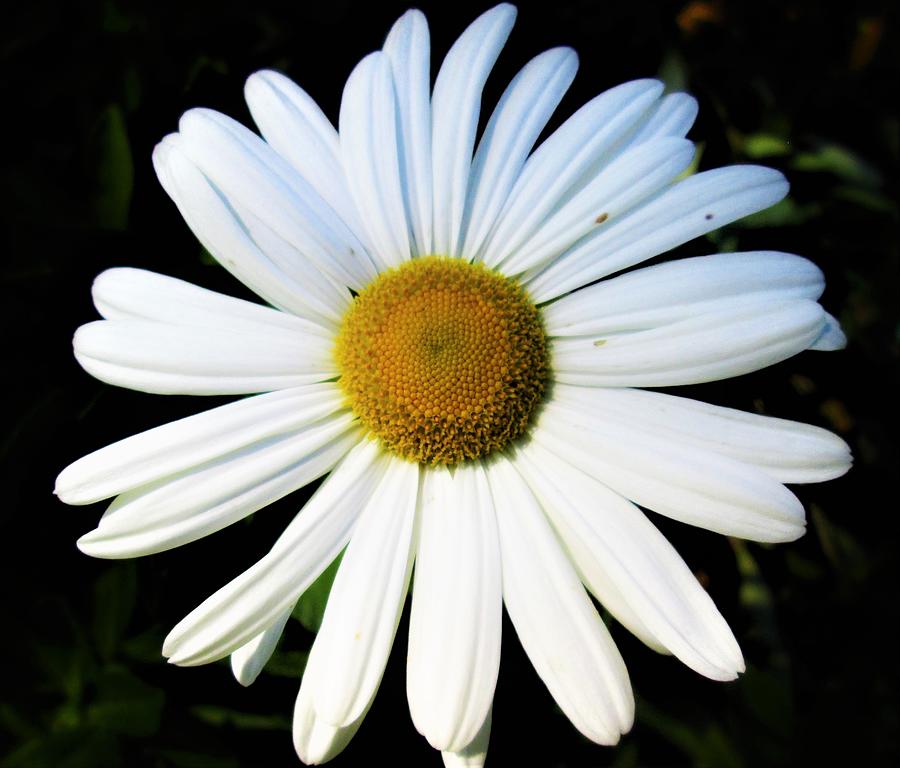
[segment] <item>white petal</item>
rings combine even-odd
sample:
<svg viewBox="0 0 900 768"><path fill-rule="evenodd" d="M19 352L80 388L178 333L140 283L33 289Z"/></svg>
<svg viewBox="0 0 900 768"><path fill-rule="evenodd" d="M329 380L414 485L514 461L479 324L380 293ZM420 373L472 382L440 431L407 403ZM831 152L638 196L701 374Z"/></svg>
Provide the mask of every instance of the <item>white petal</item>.
<svg viewBox="0 0 900 768"><path fill-rule="evenodd" d="M702 313L734 306L735 302L746 299L759 302L761 293L775 301L796 298L816 300L824 289L825 281L821 270L808 260L791 254L767 251L729 253L681 259L629 272L576 291L544 308L544 318L549 335L606 337L611 334L648 329L693 317Z"/></svg>
<svg viewBox="0 0 900 768"><path fill-rule="evenodd" d="M301 87L280 73L268 69L251 74L245 85L245 97L254 120L268 144L304 178L362 241L365 237L359 216L349 192L341 163L339 140L337 131L316 103Z"/></svg>
<svg viewBox="0 0 900 768"><path fill-rule="evenodd" d="M368 283L377 273L362 244L309 183L290 166L257 135L233 119L209 109L192 109L184 114L179 123L180 147L185 154L221 192L247 223L249 218L243 212L249 212L295 251L294 257L284 267L293 268L295 262L310 261L341 284L359 289Z"/></svg>
<svg viewBox="0 0 900 768"><path fill-rule="evenodd" d="M690 176L609 226L598 230L537 274L528 282L527 287L535 301L544 302L661 253L705 233L772 205L787 195L788 185L782 174L772 169L748 165L724 167Z"/></svg>
<svg viewBox="0 0 900 768"><path fill-rule="evenodd" d="M96 308L106 320L146 320L183 326L212 327L224 330L261 330L265 332L273 326L301 334L313 333L320 335L334 333L330 328L319 323L261 305L208 290L178 279L145 270L130 268L113 268L105 271L96 278L92 287L92 295Z"/></svg>
<svg viewBox="0 0 900 768"><path fill-rule="evenodd" d="M316 713L312 705L311 692L310 687L301 685L295 705L293 721L293 739L296 752L302 761L308 765L316 765L327 762L343 751L352 739L364 719L367 710L354 722L345 727L336 727L325 722Z"/></svg>
<svg viewBox="0 0 900 768"><path fill-rule="evenodd" d="M485 129L472 163L463 226L465 233L462 255L470 259L478 253L491 230L515 183L535 142L574 79L578 65L578 55L570 48L554 48L535 57L515 76L500 99Z"/></svg>
<svg viewBox="0 0 900 768"><path fill-rule="evenodd" d="M847 339L837 319L829 313L825 313L826 321L826 326L820 335L810 347L810 349L820 351L836 351L845 348L847 344Z"/></svg>
<svg viewBox="0 0 900 768"><path fill-rule="evenodd" d="M605 424L601 432L595 424L571 423L548 405L532 435L533 439L558 456L641 506L680 521L720 533L763 542L792 541L803 534L805 524L803 506L789 490L761 470L696 446L658 439L654 434L630 429L612 422Z"/></svg>
<svg viewBox="0 0 900 768"><path fill-rule="evenodd" d="M665 96L659 101L646 121L628 142L624 149L646 142L665 137L683 137L687 134L694 122L698 113L698 105L696 99L686 93L674 93Z"/></svg>
<svg viewBox="0 0 900 768"><path fill-rule="evenodd" d="M231 655L231 666L233 675L242 686L249 686L254 682L273 653L293 610L292 605L269 627L247 643L236 650Z"/></svg>
<svg viewBox="0 0 900 768"><path fill-rule="evenodd" d="M163 425L119 441L83 457L62 471L57 479L55 492L66 504L88 504L200 465L253 444L289 433L331 415L343 407L343 394L335 384L325 383L270 393L244 399Z"/></svg>
<svg viewBox="0 0 900 768"><path fill-rule="evenodd" d="M611 423L673 445L695 446L757 467L782 483L820 482L841 476L849 469L852 459L849 448L840 438L824 429L796 422L749 413L661 393L642 390L583 387L558 384L554 386L552 408L568 421L602 430L604 424Z"/></svg>
<svg viewBox="0 0 900 768"><path fill-rule="evenodd" d="M648 330L596 339L589 337L566 337L553 340L553 364L555 380L566 383L596 386L659 387L707 382L737 376L775 364L808 348L825 328L825 313L817 303L804 299L788 300L761 294L753 300L732 301L723 308Z"/></svg>
<svg viewBox="0 0 900 768"><path fill-rule="evenodd" d="M510 33L516 17L516 7L505 3L494 7L477 18L456 41L446 56L436 78L432 101L432 156L433 168L434 252L445 255L459 255L461 230L467 193L469 175L480 111L482 90L489 74Z"/></svg>
<svg viewBox="0 0 900 768"><path fill-rule="evenodd" d="M107 383L136 390L164 394L243 394L290 388L327 380L337 374L332 356L333 338L314 323L308 323L309 333L302 334L273 325L239 330L211 327L181 326L136 320L114 320L88 323L77 330L73 342L76 359L90 374Z"/></svg>
<svg viewBox="0 0 900 768"><path fill-rule="evenodd" d="M506 275L517 274L541 265L571 246L582 237L607 226L609 221L614 221L670 183L689 166L694 154L693 143L679 138L664 138L656 141L644 143L620 155L601 171L593 180L550 215L533 237L525 243L521 249L512 253L500 266Z"/></svg>
<svg viewBox="0 0 900 768"><path fill-rule="evenodd" d="M418 465L392 456L384 480L359 517L352 539L343 557L331 591L321 627L311 650L302 685L310 687L313 707L318 718L335 727L348 727L363 715L373 700L385 668L407 593L414 554L414 541L419 472Z"/></svg>
<svg viewBox="0 0 900 768"><path fill-rule="evenodd" d="M340 111L339 126L342 161L350 190L373 248L379 271L390 266L398 266L410 257L409 227L407 221L400 170L397 123L397 106L390 61L385 54L378 52L366 56L353 70L344 88Z"/></svg>
<svg viewBox="0 0 900 768"><path fill-rule="evenodd" d="M335 328L351 299L350 293L340 288L316 267L302 259L296 259L293 250L269 234L267 244L256 243L247 223L243 221L221 192L183 152L181 135L175 134L166 137L154 150L153 161L161 183L198 239L217 261L246 285L269 303L303 317L315 318ZM260 237L265 228L257 226L256 235Z"/></svg>
<svg viewBox="0 0 900 768"><path fill-rule="evenodd" d="M603 603L605 586L610 583L615 587L614 597L622 597L652 635L687 665L699 673L716 680L731 680L744 670L742 655L730 629L710 598L678 554L638 508L600 483L562 461L534 442L517 453L516 463L542 504L587 585ZM614 605L606 605L615 614Z"/></svg>
<svg viewBox="0 0 900 768"><path fill-rule="evenodd" d="M290 524L266 556L206 600L186 617L170 632L163 645L163 653L173 663L190 666L211 662L230 654L272 624L279 615L290 607L347 544L360 510L376 490L384 474L387 462L375 441L364 440L348 454L329 476Z"/></svg>
<svg viewBox="0 0 900 768"><path fill-rule="evenodd" d="M502 458L487 467L496 512L501 545L504 601L511 620L527 654L558 705L581 733L596 743L615 744L633 723L634 701L626 669L620 655L532 493L508 460Z"/></svg>
<svg viewBox="0 0 900 768"><path fill-rule="evenodd" d="M536 149L528 159L508 198L495 229L483 250L482 259L490 266L495 267L508 255L528 241L538 230L543 221L571 194L581 188L607 162L615 155L615 149L647 112L663 90L662 84L654 80L640 80L620 85L597 96L582 107Z"/></svg>
<svg viewBox="0 0 900 768"><path fill-rule="evenodd" d="M490 735L492 719L492 714L490 709L478 733L471 743L461 750L455 752L451 751L442 751L442 757L445 768L483 768L486 758Z"/></svg>
<svg viewBox="0 0 900 768"><path fill-rule="evenodd" d="M431 146L430 61L430 40L427 20L420 10L410 10L400 17L389 32L383 48L391 63L398 107L399 157L404 198L409 220L411 244L415 255L426 255L432 253L432 171Z"/></svg>
<svg viewBox="0 0 900 768"><path fill-rule="evenodd" d="M475 739L491 708L500 663L502 599L499 544L491 494L480 464L457 465L453 474L444 468L429 469L424 474L407 665L407 692L413 723L436 749L454 752L462 750Z"/></svg>
<svg viewBox="0 0 900 768"><path fill-rule="evenodd" d="M263 441L125 493L117 497L104 514L98 528L78 539L78 546L85 553L95 557L120 558L147 555L180 546L226 527L325 474L337 464L360 438L351 414L343 413L280 436Z"/></svg>

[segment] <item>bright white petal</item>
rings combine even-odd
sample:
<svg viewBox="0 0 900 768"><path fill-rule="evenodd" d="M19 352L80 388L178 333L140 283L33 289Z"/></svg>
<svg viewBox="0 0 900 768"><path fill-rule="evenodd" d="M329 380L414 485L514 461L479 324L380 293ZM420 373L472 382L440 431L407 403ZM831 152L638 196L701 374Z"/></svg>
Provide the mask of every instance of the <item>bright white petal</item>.
<svg viewBox="0 0 900 768"><path fill-rule="evenodd" d="M427 20L420 10L410 10L400 17L389 32L383 48L391 63L398 107L399 157L404 198L409 221L411 243L415 255L426 255L432 253L432 171L431 146L430 61L430 40Z"/></svg>
<svg viewBox="0 0 900 768"><path fill-rule="evenodd" d="M642 390L584 387L555 384L551 406L565 421L602 431L605 424L613 424L673 445L695 446L757 467L782 483L820 482L841 476L849 469L852 459L849 448L843 440L824 429L792 421L749 413L661 393Z"/></svg>
<svg viewBox="0 0 900 768"><path fill-rule="evenodd" d="M292 605L268 628L247 643L236 650L231 655L231 666L233 675L242 686L249 686L254 682L273 653L293 610Z"/></svg>
<svg viewBox="0 0 900 768"><path fill-rule="evenodd" d="M576 291L547 306L543 312L549 336L589 336L602 339L618 333L645 330L688 319L709 311L729 308L742 301L775 302L797 298L816 300L821 296L825 283L822 271L807 259L781 252L759 251L755 252L729 253L681 259L629 272Z"/></svg>
<svg viewBox="0 0 900 768"><path fill-rule="evenodd" d="M491 9L473 21L449 50L437 75L432 98L432 160L433 164L434 248L435 253L454 256L459 254L462 223L467 195L469 175L480 111L482 90L489 74L510 33L516 17L516 7L504 3Z"/></svg>
<svg viewBox="0 0 900 768"><path fill-rule="evenodd" d="M66 504L88 504L178 473L254 444L292 432L333 414L343 408L343 396L336 384L324 383L247 398L157 427L111 444L80 459L64 469L57 479L55 492Z"/></svg>
<svg viewBox="0 0 900 768"><path fill-rule="evenodd" d="M196 166L182 150L183 139L178 133L166 137L154 150L153 162L161 183L198 239L216 260L243 283L269 303L302 317L314 318L335 328L351 299L350 292L340 288L316 267L302 259L296 259L294 251L269 232L266 243L257 243L248 225L228 203L224 195ZM255 234L260 237L266 228L257 225Z"/></svg>
<svg viewBox="0 0 900 768"><path fill-rule="evenodd" d="M615 615L615 607L603 601L606 584L614 585L613 599L622 597L652 635L687 665L699 673L716 680L731 680L744 670L742 655L730 629L703 588L677 553L637 507L579 470L575 469L533 442L516 454L516 464L538 497L587 586Z"/></svg>
<svg viewBox="0 0 900 768"><path fill-rule="evenodd" d="M658 139L664 137L683 137L687 134L694 122L698 113L698 105L696 99L686 93L673 93L662 98L653 109L646 121L628 142L625 149L641 143Z"/></svg>
<svg viewBox="0 0 900 768"><path fill-rule="evenodd" d="M466 209L463 225L465 236L461 253L470 260L478 253L491 230L515 183L535 142L574 79L578 64L577 54L570 48L554 48L532 59L513 79L499 101L484 131L471 167Z"/></svg>
<svg viewBox="0 0 900 768"><path fill-rule="evenodd" d="M413 723L436 749L453 752L464 750L476 737L491 708L500 660L502 601L499 542L491 495L484 472L479 464L458 465L452 474L445 468L428 469L424 474L407 665L407 692Z"/></svg>
<svg viewBox="0 0 900 768"><path fill-rule="evenodd" d="M506 275L520 273L543 264L568 248L582 237L605 227L610 219L614 220L670 183L689 166L694 154L693 143L679 138L666 138L644 143L620 155L607 166L589 183L564 204L544 222L534 236L502 263L501 268Z"/></svg>
<svg viewBox="0 0 900 768"><path fill-rule="evenodd" d="M810 349L820 351L836 351L845 348L847 344L847 339L842 329L838 320L830 314L826 312L826 326L820 335L810 347Z"/></svg>
<svg viewBox="0 0 900 768"><path fill-rule="evenodd" d="M483 249L482 260L495 268L504 258L527 242L539 229L542 222L572 194L582 188L615 153L622 140L646 114L663 90L662 84L654 80L640 80L620 85L597 96L582 107L536 149L528 159L508 198L494 231Z"/></svg>
<svg viewBox="0 0 900 768"><path fill-rule="evenodd" d="M763 471L697 446L658 439L654 434L633 430L609 421L600 432L595 424L572 423L550 404L542 413L532 438L558 456L641 506L680 521L720 533L763 542L791 541L805 533L804 508L791 492Z"/></svg>
<svg viewBox="0 0 900 768"><path fill-rule="evenodd" d="M501 459L489 465L487 469L496 511L501 544L504 603L524 649L558 705L581 733L599 744L616 744L621 734L629 730L633 722L634 702L626 668L616 647L531 491L509 461Z"/></svg>
<svg viewBox="0 0 900 768"><path fill-rule="evenodd" d="M400 170L400 150L398 146L397 107L390 61L385 54L378 52L365 57L352 72L344 88L340 111L339 126L342 160L349 187L370 240L380 271L386 267L399 265L410 257L409 227L407 221Z"/></svg>
<svg viewBox="0 0 900 768"><path fill-rule="evenodd" d="M343 413L277 437L267 439L118 496L103 515L98 528L79 538L78 546L85 553L96 557L119 558L147 555L185 544L224 528L327 473L360 439L350 413Z"/></svg>
<svg viewBox="0 0 900 768"><path fill-rule="evenodd" d="M595 386L658 387L700 383L737 376L775 364L808 348L820 335L825 327L825 313L816 302L803 299L790 300L760 294L752 299L733 302L722 308L648 330L606 337L562 337L553 341L553 361L554 377L558 382Z"/></svg>
<svg viewBox="0 0 900 768"><path fill-rule="evenodd" d="M326 479L284 532L266 556L206 600L186 617L170 632L163 645L163 653L173 663L186 666L208 663L228 655L271 625L279 615L292 606L303 592L346 546L360 511L378 487L388 463L377 443L365 439L349 453Z"/></svg>
<svg viewBox="0 0 900 768"><path fill-rule="evenodd" d="M344 727L336 727L325 722L315 713L312 703L310 686L301 685L295 705L293 721L293 739L296 752L302 761L308 765L316 765L327 762L343 751L352 739L364 719L367 710L363 712L357 720Z"/></svg>
<svg viewBox="0 0 900 768"><path fill-rule="evenodd" d="M280 73L268 69L251 74L245 85L245 97L254 120L268 144L298 172L362 241L365 237L359 216L348 189L341 162L339 140L337 131L316 103L301 87Z"/></svg>
<svg viewBox="0 0 900 768"><path fill-rule="evenodd" d="M257 135L233 119L211 110L194 108L184 114L179 123L180 147L185 154L220 192L241 217L256 239L254 223L258 222L294 250L293 258L280 264L294 279L302 279L304 262L309 261L340 284L359 289L368 283L377 273L362 244L334 211L318 194L314 188Z"/></svg>
<svg viewBox="0 0 900 768"><path fill-rule="evenodd" d="M383 482L360 515L351 540L343 557L331 591L321 627L311 650L302 685L310 687L313 707L318 718L335 727L348 727L363 715L373 700L385 668L407 594L415 551L414 544L419 473L418 465L392 456Z"/></svg>
<svg viewBox="0 0 900 768"><path fill-rule="evenodd" d="M455 752L449 751L442 751L442 757L445 768L484 768L490 736L492 717L490 709L478 733L471 743L461 750Z"/></svg>
<svg viewBox="0 0 900 768"><path fill-rule="evenodd" d="M288 388L324 381L337 375L332 357L333 338L316 324L308 323L309 332L305 334L275 326L248 328L240 331L228 328L181 326L137 320L103 320L82 325L76 332L73 342L76 359L90 374L107 383L145 392L200 395L245 394Z"/></svg>
<svg viewBox="0 0 900 768"><path fill-rule="evenodd" d="M610 222L560 257L528 281L527 287L535 301L542 303L608 275L634 265L694 238L777 203L787 194L788 184L782 174L772 169L748 165L724 167L690 176L618 220Z"/></svg>

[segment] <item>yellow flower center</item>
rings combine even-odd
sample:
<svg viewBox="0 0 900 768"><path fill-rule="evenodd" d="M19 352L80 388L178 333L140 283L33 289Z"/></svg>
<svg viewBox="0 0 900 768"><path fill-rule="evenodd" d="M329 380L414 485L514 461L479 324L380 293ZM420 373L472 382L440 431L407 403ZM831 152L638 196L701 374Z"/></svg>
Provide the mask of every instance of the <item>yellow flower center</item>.
<svg viewBox="0 0 900 768"><path fill-rule="evenodd" d="M433 255L410 261L379 276L358 295L343 320L335 348L341 384L357 417L389 450L409 460L429 464L453 464L497 451L525 433L537 405L541 402L549 375L548 349L540 313L518 283L480 265Z"/></svg>

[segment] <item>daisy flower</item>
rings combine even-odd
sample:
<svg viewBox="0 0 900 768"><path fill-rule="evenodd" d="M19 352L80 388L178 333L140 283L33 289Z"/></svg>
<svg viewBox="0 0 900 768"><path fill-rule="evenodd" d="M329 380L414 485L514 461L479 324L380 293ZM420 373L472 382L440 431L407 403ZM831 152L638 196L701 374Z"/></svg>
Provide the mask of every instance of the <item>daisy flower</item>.
<svg viewBox="0 0 900 768"><path fill-rule="evenodd" d="M535 670L577 730L598 744L614 744L632 725L634 702L626 668L590 596L645 643L712 679L731 680L745 669L738 644L710 598L642 509L724 534L764 542L789 542L804 533L804 509L785 484L824 481L847 472L851 455L842 440L822 429L646 390L718 380L760 369L808 349L833 350L845 344L839 325L817 302L824 288L822 272L803 257L777 252L723 253L629 269L660 253L783 199L789 186L778 171L745 164L687 175L695 149L685 136L696 115L696 101L651 79L620 84L586 103L535 149L535 143L576 74L577 54L559 47L534 57L509 83L476 143L482 88L513 26L516 10L504 3L476 18L447 53L431 90L429 31L423 14L410 10L391 28L383 48L360 61L344 88L337 131L301 87L273 71L257 72L246 83L247 102L263 138L226 116L206 109L189 110L152 158L162 185L208 252L267 304L250 303L151 272L120 267L100 274L92 292L102 319L76 331L74 353L87 372L110 384L161 394L253 395L122 440L72 463L58 478L57 495L71 505L115 497L95 529L78 540L81 550L96 557L126 558L159 552L205 536L324 476L324 480L266 555L196 608L169 633L162 651L175 665L195 666L229 657L237 680L250 685L271 655L299 596L339 554L343 555L296 700L293 741L303 762L319 763L336 755L356 732L376 695L412 579L407 691L413 724L452 766L483 764L500 658L503 605Z"/></svg>

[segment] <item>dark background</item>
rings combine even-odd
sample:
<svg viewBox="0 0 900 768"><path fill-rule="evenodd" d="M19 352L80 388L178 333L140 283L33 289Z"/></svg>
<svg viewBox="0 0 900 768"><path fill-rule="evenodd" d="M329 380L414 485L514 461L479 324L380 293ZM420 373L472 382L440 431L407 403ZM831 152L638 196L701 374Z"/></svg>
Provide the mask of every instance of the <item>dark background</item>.
<svg viewBox="0 0 900 768"><path fill-rule="evenodd" d="M2 439L2 700L0 704L0 767L68 768L118 766L193 768L294 765L289 718L317 613L314 603L291 626L269 671L246 691L234 682L225 663L194 669L168 667L158 654L163 636L192 607L263 554L306 496L301 491L234 527L187 547L131 562L94 561L75 550L75 538L93 527L104 506L68 508L51 496L54 477L67 463L115 439L221 402L139 394L104 386L81 371L70 354L73 329L96 317L88 295L93 276L112 265L148 268L242 297L246 290L209 261L154 178L151 149L189 106L210 106L250 123L242 97L243 78L259 67L277 67L298 81L336 119L343 82L359 58L376 47L406 4L329 2L69 2L40 0L6 9L2 45L2 297L6 395ZM827 272L826 307L840 318L851 341L846 352L808 353L738 380L680 390L704 400L815 423L840 433L852 446L857 464L847 477L827 484L795 488L809 511L809 533L798 542L774 547L743 543L655 518L709 589L744 649L749 672L732 685L707 681L670 658L655 655L614 625L612 631L628 664L638 701L636 726L616 750L591 745L564 719L528 663L507 623L488 765L579 766L834 766L898 764L897 633L897 467L898 326L896 20L886 3L747 2L629 2L522 3L516 28L487 88L484 115L518 67L547 46L570 44L581 53L581 72L558 113L564 117L597 92L628 79L656 74L697 96L702 112L690 136L701 146L700 168L759 161L785 171L793 186L786 203L677 250L676 255L768 247L808 255ZM441 763L409 721L404 689L405 618L379 694L363 728L334 766ZM486 3L419 4L428 13L437 58Z"/></svg>

